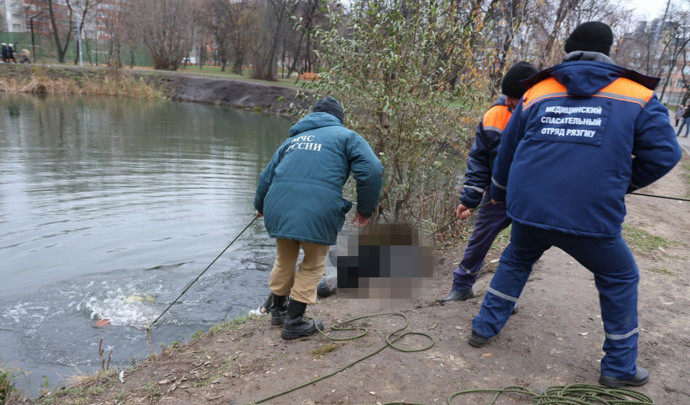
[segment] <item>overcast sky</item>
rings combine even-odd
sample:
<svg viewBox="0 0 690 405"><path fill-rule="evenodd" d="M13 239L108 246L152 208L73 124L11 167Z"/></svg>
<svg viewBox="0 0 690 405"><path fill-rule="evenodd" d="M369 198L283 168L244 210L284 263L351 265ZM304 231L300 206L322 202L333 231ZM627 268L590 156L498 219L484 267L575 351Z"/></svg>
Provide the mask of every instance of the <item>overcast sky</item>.
<svg viewBox="0 0 690 405"><path fill-rule="evenodd" d="M621 0L625 5L635 10L636 16L645 19L650 20L662 16L666 6L667 0ZM673 4L680 5L688 3L677 0L671 0Z"/></svg>

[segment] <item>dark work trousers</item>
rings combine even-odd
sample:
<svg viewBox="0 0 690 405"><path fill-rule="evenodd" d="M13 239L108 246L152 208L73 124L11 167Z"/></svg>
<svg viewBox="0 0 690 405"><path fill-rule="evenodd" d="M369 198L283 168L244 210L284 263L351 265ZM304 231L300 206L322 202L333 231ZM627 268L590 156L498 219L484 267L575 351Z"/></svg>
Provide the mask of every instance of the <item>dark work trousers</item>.
<svg viewBox="0 0 690 405"><path fill-rule="evenodd" d="M626 243L620 235L608 238L598 238L568 234L562 232L546 230L521 224L515 222L512 227L510 244L503 253L498 267L483 302L479 314L473 319L473 330L488 338L495 336L505 325L528 280L532 267L545 251L552 246L560 248L593 273L599 294L601 312L605 334L603 349L605 355L601 362L601 375L621 379L629 379L636 375L636 363L638 351L638 317L637 306L639 273L633 257ZM578 303L567 303L571 308Z"/></svg>
<svg viewBox="0 0 690 405"><path fill-rule="evenodd" d="M685 126L685 137L688 137L688 134L690 130L690 117L686 118L683 118L683 120L680 127L679 128L676 136L678 137Z"/></svg>
<svg viewBox="0 0 690 405"><path fill-rule="evenodd" d="M466 291L472 288L477 279L485 258L494 240L501 231L510 225L511 219L507 216L505 204L488 204L479 209L473 233L470 238L459 266L453 273L453 283L452 290L461 291ZM480 204L483 204L491 200L489 193L485 193Z"/></svg>

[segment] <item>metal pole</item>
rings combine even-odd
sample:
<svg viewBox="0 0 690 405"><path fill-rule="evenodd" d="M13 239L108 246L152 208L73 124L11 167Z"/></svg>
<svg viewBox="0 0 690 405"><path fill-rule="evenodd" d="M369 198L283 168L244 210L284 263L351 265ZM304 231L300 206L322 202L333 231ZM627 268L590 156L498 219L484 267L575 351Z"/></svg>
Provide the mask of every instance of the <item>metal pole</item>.
<svg viewBox="0 0 690 405"><path fill-rule="evenodd" d="M35 49L34 29L33 20L38 15L34 15L30 17L30 27L31 33L32 53L33 63L36 63L36 59L37 57Z"/></svg>
<svg viewBox="0 0 690 405"><path fill-rule="evenodd" d="M81 42L81 33L82 31L81 20L79 24L78 35L78 45L79 61L79 65L83 67L82 47Z"/></svg>

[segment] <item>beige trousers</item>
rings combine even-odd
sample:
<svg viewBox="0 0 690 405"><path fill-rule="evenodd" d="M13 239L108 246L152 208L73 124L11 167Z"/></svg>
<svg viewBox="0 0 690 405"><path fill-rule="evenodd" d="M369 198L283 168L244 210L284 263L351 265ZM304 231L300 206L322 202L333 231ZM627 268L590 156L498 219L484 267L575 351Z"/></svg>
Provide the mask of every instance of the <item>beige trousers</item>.
<svg viewBox="0 0 690 405"><path fill-rule="evenodd" d="M287 239L277 238L277 256L269 280L269 286L274 295L285 296L290 295L291 299L308 304L316 304L317 287L322 277L325 273L326 261L329 246ZM304 257L299 266L299 272L296 268L300 247L304 252Z"/></svg>

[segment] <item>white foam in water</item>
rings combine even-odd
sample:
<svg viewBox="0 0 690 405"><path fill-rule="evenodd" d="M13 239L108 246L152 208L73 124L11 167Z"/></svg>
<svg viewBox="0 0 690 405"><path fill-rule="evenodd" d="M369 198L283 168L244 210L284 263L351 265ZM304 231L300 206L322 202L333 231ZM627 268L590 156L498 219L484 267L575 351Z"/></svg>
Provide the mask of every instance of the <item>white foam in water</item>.
<svg viewBox="0 0 690 405"><path fill-rule="evenodd" d="M42 322L45 318L45 312L50 308L39 306L35 306L31 303L25 302L17 304L13 307L6 310L2 316L13 319L16 324L25 324L29 321L34 321L38 323ZM39 313L35 310L39 310L44 313Z"/></svg>
<svg viewBox="0 0 690 405"><path fill-rule="evenodd" d="M152 305L155 299L154 295L149 293L133 294L126 294L120 288L116 291L108 291L107 296L103 298L91 296L84 299L77 306L77 311L84 309L90 311L90 318L95 320L108 319L110 326L129 326L137 328L146 328L154 320L157 315L157 309Z"/></svg>

